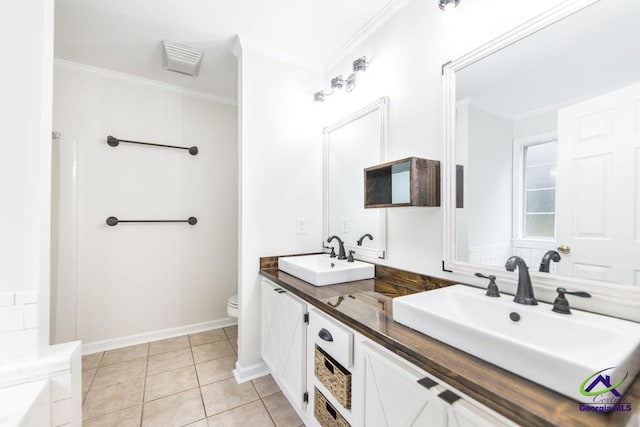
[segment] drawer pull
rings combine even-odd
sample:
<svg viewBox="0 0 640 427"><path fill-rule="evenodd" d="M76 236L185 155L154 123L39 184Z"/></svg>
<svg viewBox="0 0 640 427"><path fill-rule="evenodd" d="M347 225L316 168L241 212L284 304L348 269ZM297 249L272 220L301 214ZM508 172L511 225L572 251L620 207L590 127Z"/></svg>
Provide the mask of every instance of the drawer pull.
<svg viewBox="0 0 640 427"><path fill-rule="evenodd" d="M335 409L331 406L329 402L326 402L326 409L327 411L331 416L335 421L337 418L337 413Z"/></svg>
<svg viewBox="0 0 640 427"><path fill-rule="evenodd" d="M448 390L446 390L441 393L437 396L449 404L453 404L456 401L460 399L460 396L459 396L452 392Z"/></svg>
<svg viewBox="0 0 640 427"><path fill-rule="evenodd" d="M438 385L438 383L427 377L418 380L418 384L419 384L428 389Z"/></svg>
<svg viewBox="0 0 640 427"><path fill-rule="evenodd" d="M334 368L332 364L327 360L325 360L324 363L325 368L332 374L334 374Z"/></svg>
<svg viewBox="0 0 640 427"><path fill-rule="evenodd" d="M332 342L333 340L332 334L329 331L324 328L323 328L319 331L318 335L321 339L328 342Z"/></svg>

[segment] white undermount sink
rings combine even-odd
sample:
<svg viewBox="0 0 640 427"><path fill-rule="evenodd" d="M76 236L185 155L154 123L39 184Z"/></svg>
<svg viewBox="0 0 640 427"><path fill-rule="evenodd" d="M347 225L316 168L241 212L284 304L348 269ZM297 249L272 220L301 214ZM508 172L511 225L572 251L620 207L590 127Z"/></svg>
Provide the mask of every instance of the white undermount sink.
<svg viewBox="0 0 640 427"><path fill-rule="evenodd" d="M513 296L503 295L499 298L486 297L484 290L464 285L457 285L435 290L393 298L393 319L402 324L583 403L601 403L617 397L613 391L595 395L607 388L606 383L613 385L622 381L615 389L621 396L631 384L640 369L640 324L572 309L571 316L551 312L551 304L541 303L535 307L513 303ZM518 321L510 320L519 317Z"/></svg>
<svg viewBox="0 0 640 427"><path fill-rule="evenodd" d="M323 286L353 281L373 278L375 274L375 265L359 261L349 262L345 260L338 260L335 258L330 258L328 254L317 254L315 255L310 255L287 257L282 257L278 259L279 269L291 275L317 286Z"/></svg>

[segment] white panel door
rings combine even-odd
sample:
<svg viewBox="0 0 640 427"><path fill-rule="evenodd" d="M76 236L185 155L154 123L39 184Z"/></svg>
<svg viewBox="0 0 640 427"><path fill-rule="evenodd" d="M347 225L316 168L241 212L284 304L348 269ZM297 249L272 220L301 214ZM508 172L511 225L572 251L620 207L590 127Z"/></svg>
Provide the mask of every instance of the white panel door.
<svg viewBox="0 0 640 427"><path fill-rule="evenodd" d="M281 316L279 324L280 340L278 362L280 373L281 387L293 406L298 409L302 409L302 396L304 392L305 378L305 337L306 339L303 317L306 310L303 304L287 293L283 293L280 297L279 315Z"/></svg>
<svg viewBox="0 0 640 427"><path fill-rule="evenodd" d="M261 355L264 361L271 371L273 375L277 375L278 369L278 340L279 329L278 322L281 298L279 293L275 291L275 287L265 280L262 280L261 293Z"/></svg>
<svg viewBox="0 0 640 427"><path fill-rule="evenodd" d="M640 160L640 84L634 84L570 106L560 110L558 114L558 160L556 206L556 233L558 245L570 246L570 253L562 256L562 260L557 265L558 274L583 278L633 284L640 270L640 197L640 178L638 164Z"/></svg>
<svg viewBox="0 0 640 427"><path fill-rule="evenodd" d="M436 427L445 426L446 403L437 397L436 387L430 391L416 382L425 376L420 372L395 360L388 357L366 344L363 344L364 366L364 388L365 398L364 425L368 427L408 427L412 426L429 427Z"/></svg>

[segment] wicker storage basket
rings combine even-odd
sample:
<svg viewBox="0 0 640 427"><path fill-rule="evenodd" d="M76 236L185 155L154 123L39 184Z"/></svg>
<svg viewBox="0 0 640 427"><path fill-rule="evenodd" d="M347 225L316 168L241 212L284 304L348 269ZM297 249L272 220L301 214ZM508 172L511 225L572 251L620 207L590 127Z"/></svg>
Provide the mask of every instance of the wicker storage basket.
<svg viewBox="0 0 640 427"><path fill-rule="evenodd" d="M344 408L351 409L351 373L343 367L322 349L316 345L315 348L315 375L320 381L331 393Z"/></svg>
<svg viewBox="0 0 640 427"><path fill-rule="evenodd" d="M343 417L327 400L318 389L314 387L314 416L322 427L350 427L350 425Z"/></svg>

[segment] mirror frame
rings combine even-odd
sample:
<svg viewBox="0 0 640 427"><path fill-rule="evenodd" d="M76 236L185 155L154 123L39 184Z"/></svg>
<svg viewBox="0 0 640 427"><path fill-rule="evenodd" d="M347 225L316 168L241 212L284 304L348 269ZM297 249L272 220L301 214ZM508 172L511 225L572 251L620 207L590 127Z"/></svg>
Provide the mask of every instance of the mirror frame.
<svg viewBox="0 0 640 427"><path fill-rule="evenodd" d="M514 273L495 267L456 260L456 178L455 174L456 160L456 72L587 7L604 0L572 0L563 3L532 19L484 45L442 66L444 113L443 205L444 213L443 270L465 276L471 276L478 271L496 276L503 281L509 282L505 290L515 294ZM540 291L538 299L550 302L556 297L556 287L587 291L592 294L591 301L571 301L576 308L581 308L631 320L640 321L640 287L623 284L584 279L530 271L536 292ZM477 281L469 278L469 284Z"/></svg>
<svg viewBox="0 0 640 427"><path fill-rule="evenodd" d="M380 163L384 163L386 159L388 120L388 96L383 96L372 103L327 127L323 128L323 234L322 247L326 249L326 239L329 235L329 149L330 133L370 114L377 112L379 120L380 144ZM375 258L384 259L386 255L386 208L379 209L380 214L379 229L374 237L380 244L379 249L369 248L362 246L358 246L354 243L344 242L345 251L354 250L356 259L365 258ZM362 202L364 207L364 193Z"/></svg>

